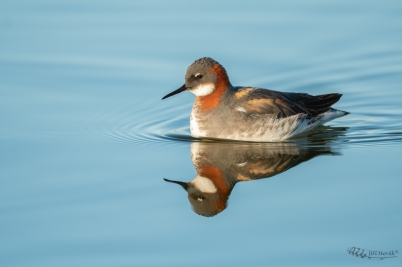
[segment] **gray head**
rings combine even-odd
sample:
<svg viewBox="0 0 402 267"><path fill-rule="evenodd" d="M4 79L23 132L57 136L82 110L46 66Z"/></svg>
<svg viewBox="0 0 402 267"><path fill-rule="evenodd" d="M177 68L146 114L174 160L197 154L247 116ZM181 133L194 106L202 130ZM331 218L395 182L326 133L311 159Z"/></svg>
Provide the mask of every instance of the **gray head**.
<svg viewBox="0 0 402 267"><path fill-rule="evenodd" d="M197 96L206 96L218 91L222 93L231 86L226 72L222 65L213 59L208 57L204 57L197 60L188 67L186 72L184 85L178 89L163 97L162 99L166 98L187 90L193 93Z"/></svg>
<svg viewBox="0 0 402 267"><path fill-rule="evenodd" d="M188 199L192 206L194 212L198 214L206 217L210 217L214 216L224 210L227 206L228 194L223 194L214 188L211 181L207 188L200 189L195 180L200 176L197 176L193 181L189 182L183 182L171 180L165 178L163 179L167 182L178 184L182 186L186 190L188 194ZM205 176L200 178L202 179L209 180ZM208 180L206 184L204 180L203 185L208 185Z"/></svg>

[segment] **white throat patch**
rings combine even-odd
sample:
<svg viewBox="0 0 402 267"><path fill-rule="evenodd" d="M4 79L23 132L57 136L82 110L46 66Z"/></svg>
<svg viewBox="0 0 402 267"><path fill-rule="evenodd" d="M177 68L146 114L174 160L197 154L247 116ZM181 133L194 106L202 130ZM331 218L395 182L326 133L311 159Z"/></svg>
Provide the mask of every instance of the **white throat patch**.
<svg viewBox="0 0 402 267"><path fill-rule="evenodd" d="M217 189L211 180L205 177L201 176L198 175L197 177L193 179L190 183L196 188L200 191L204 193L213 193L217 192Z"/></svg>
<svg viewBox="0 0 402 267"><path fill-rule="evenodd" d="M205 83L207 84L202 84L190 90L188 90L197 96L206 96L213 92L215 89L215 87L213 83Z"/></svg>

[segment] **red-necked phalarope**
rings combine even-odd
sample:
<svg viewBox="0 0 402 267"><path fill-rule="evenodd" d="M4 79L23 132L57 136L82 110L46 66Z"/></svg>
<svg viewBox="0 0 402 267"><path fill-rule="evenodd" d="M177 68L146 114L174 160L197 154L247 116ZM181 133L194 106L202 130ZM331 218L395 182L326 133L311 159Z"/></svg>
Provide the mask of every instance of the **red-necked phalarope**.
<svg viewBox="0 0 402 267"><path fill-rule="evenodd" d="M260 88L252 87L232 86L225 70L221 64L211 58L206 57L197 60L188 67L185 78L185 84L178 89L166 95L162 99L166 98L187 90L195 94L196 98L192 111L190 121L191 135L198 138L213 138L260 142L269 142L285 140L313 129L321 124L348 114L347 112L331 108L331 106L339 100L342 95L336 93L313 96L305 93L295 93L281 92Z"/></svg>

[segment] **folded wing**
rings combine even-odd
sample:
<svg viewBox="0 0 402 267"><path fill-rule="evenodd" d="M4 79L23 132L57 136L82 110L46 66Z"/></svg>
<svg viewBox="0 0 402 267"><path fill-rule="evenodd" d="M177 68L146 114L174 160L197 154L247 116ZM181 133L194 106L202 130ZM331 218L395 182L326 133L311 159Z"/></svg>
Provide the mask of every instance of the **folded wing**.
<svg viewBox="0 0 402 267"><path fill-rule="evenodd" d="M305 93L288 93L280 92L258 88L236 88L235 96L238 100L237 105L237 109L251 115L256 114L262 115L265 114L276 114L278 118L284 118L301 113L311 116L316 116L319 114L324 113L330 110L332 105L336 103L340 99L342 95L336 93L313 96Z"/></svg>

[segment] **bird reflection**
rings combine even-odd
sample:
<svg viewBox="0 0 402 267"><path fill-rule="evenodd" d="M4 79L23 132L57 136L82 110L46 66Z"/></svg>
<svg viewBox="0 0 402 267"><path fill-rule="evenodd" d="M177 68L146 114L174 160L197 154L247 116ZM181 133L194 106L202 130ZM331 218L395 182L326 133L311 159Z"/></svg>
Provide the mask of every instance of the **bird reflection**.
<svg viewBox="0 0 402 267"><path fill-rule="evenodd" d="M168 182L175 183L181 186L187 191L189 200L193 209L197 214L208 217L213 216L223 211L227 206L228 199L235 185L239 182L249 181L272 177L280 173L284 172L301 163L320 155L335 155L328 146L312 147L304 148L296 144L284 143L263 143L265 144L241 143L195 142L191 144L191 155L193 163L197 172L197 176L191 182L185 182L163 179Z"/></svg>

